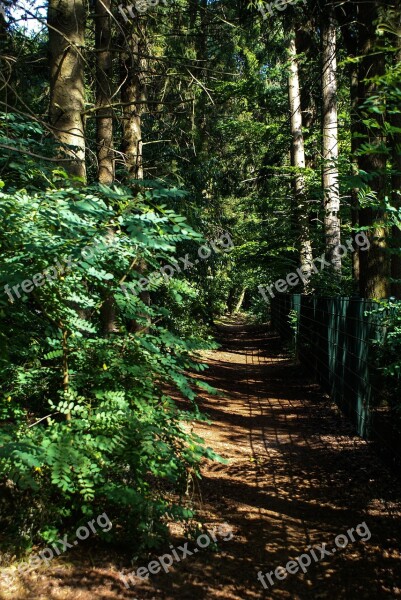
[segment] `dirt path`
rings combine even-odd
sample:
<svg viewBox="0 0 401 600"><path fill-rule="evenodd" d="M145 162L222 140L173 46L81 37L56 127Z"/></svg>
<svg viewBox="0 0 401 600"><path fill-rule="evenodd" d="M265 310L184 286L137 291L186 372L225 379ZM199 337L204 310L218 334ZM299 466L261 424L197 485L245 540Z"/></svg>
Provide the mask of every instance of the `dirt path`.
<svg viewBox="0 0 401 600"><path fill-rule="evenodd" d="M218 559L210 598L219 597L218 588L225 585L224 598L372 598L401 598L401 485L378 458L367 443L354 436L351 427L315 384L308 382L307 374L283 354L277 337L264 331L239 325L220 327L224 347L210 359L209 382L228 394L225 400L211 400L202 407L214 420L212 428L203 428L202 434L208 443L231 461L229 466L213 465L204 472L203 490L207 509L213 512L216 519L227 520L236 530L234 538L224 549L228 554ZM334 547L335 537L366 521L372 539L364 542L354 533L355 542L316 563L313 559L306 573L289 574L281 582L273 577L274 587L265 579L267 591L257 579L257 571L268 572L305 552L308 546L326 542L328 550ZM342 538L338 544L346 545Z"/></svg>
<svg viewBox="0 0 401 600"><path fill-rule="evenodd" d="M205 521L211 526L227 522L233 529L233 538L228 541L219 540L217 552L201 551L176 564L169 574L158 574L142 585L127 591L119 581L115 565L95 553L90 557L81 557L81 563L44 574L15 598L87 600L91 599L144 598L158 600L288 598L297 599L401 598L401 485L377 457L368 444L354 436L348 424L317 386L308 381L307 374L282 353L279 340L265 330L239 324L220 326L221 350L210 355L205 379L226 394L223 398L205 398L201 409L209 414L213 424L198 426L198 431L212 447L230 461L228 465L213 463L205 465L200 490L196 495ZM335 548L334 538L364 522L368 525L359 529L361 536L354 532L355 541L316 562L312 559L309 568L279 580L272 575L273 587L265 577L266 590L256 576L258 572L269 573L307 551L307 547L327 543L328 550ZM319 559L321 552L315 549L315 556Z"/></svg>

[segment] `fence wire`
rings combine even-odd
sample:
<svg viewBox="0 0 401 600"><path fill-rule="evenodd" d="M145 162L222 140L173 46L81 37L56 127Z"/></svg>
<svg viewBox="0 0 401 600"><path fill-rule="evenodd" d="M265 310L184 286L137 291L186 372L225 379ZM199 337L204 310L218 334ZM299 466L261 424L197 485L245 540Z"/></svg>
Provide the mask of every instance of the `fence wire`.
<svg viewBox="0 0 401 600"><path fill-rule="evenodd" d="M384 320L385 310L380 315L377 311L378 305L375 301L358 298L308 296L297 294L280 294L271 300L271 320L273 329L285 340L293 343L297 357L340 408L352 421L358 434L366 439L376 441L382 451L398 467L401 463L401 425L400 410L386 402L383 391L388 382L382 381L375 361L374 352L375 343L383 340L386 330Z"/></svg>

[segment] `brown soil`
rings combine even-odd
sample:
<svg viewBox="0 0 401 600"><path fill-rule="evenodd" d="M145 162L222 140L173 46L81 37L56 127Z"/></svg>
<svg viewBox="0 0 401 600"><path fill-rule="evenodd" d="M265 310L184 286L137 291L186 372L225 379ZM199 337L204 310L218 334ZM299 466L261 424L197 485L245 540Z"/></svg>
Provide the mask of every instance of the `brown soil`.
<svg viewBox="0 0 401 600"><path fill-rule="evenodd" d="M158 574L127 591L118 579L118 569L128 564L99 552L77 551L68 555L69 565L55 559L49 567L28 575L13 589L0 588L0 598L51 600L128 599L252 599L257 598L288 599L368 599L401 597L401 484L376 455L370 445L354 435L351 427L317 385L311 383L306 372L282 352L279 340L265 329L240 324L219 326L222 349L208 355L209 370L203 378L223 392L224 397L204 397L202 409L210 415L211 424L202 424L196 428L209 445L229 460L229 464L209 463L204 465L202 482L194 497L208 528L227 522L233 529L234 537L229 541L219 540L216 552L204 550L175 565L169 574ZM327 549L333 550L335 537L366 521L372 538L365 542L354 532L355 541L310 566L305 573L290 574L283 580L274 579L274 585L265 590L257 577L257 571L270 572L307 551L307 547L327 543ZM195 548L195 541L190 541L189 548ZM183 544L177 537L173 545Z"/></svg>

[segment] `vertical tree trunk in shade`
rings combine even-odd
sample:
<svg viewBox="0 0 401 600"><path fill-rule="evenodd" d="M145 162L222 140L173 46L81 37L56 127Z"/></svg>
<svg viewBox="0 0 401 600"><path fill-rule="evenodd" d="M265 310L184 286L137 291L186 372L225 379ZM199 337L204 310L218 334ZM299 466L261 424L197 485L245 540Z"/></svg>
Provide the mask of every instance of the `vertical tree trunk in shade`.
<svg viewBox="0 0 401 600"><path fill-rule="evenodd" d="M4 16L0 11L0 71L1 75L0 80L0 103L0 111L7 111L6 105L12 105L11 100L9 97L9 92L7 87L4 83L4 81L10 81L12 70L10 61L3 55L8 52L8 44L9 34Z"/></svg>
<svg viewBox="0 0 401 600"><path fill-rule="evenodd" d="M350 126L351 136L351 174L358 177L359 171L358 159L356 154L360 141L358 137L360 130L360 119L358 113L358 85L359 68L356 60L350 62L349 71L350 106L351 120ZM337 21L341 27L343 40L348 57L354 59L360 55L358 37L356 29L353 25L357 20L357 4L348 4L337 7L336 14ZM351 224L354 232L352 237L355 238L359 223L359 189L355 186L350 189ZM358 251L352 252L352 264L353 278L358 287L360 274L359 255ZM358 247L354 242L354 248Z"/></svg>
<svg viewBox="0 0 401 600"><path fill-rule="evenodd" d="M125 37L129 47L121 53L121 100L124 104L122 124L123 133L122 150L125 156L125 163L131 179L143 180L143 159L142 150L143 146L142 133L142 114L146 107L147 98L145 80L145 73L147 66L146 60L143 56L146 42L137 17L135 22L127 23L124 28ZM146 332L148 328L133 320L130 324L130 331L135 332ZM146 290L140 292L139 297L145 305L150 305L150 294ZM147 267L145 260L140 260L135 269L138 273L143 274ZM139 313L140 316L146 319L150 327L151 321L146 314Z"/></svg>
<svg viewBox="0 0 401 600"><path fill-rule="evenodd" d="M360 251L360 293L362 297L378 299L388 297L390 293L390 257L388 249L387 233L383 204L385 189L385 182L384 173L386 165L386 154L378 148L377 152L364 153L359 159L359 169L374 176L369 181L369 188L376 193L378 206L361 208L359 212L359 223L361 227L369 228L368 236L371 244L369 251ZM371 96L376 92L376 85L372 78L383 75L385 71L385 58L384 53L376 48L381 45L376 33L376 24L382 2L373 1L368 5L360 3L358 14L359 36L360 50L362 57L359 64L359 82L358 95L359 107ZM361 131L365 137L362 142L367 142L378 146L385 143L383 131L382 115L370 115L370 119L375 118L378 123L378 127L374 129L369 129L361 122Z"/></svg>
<svg viewBox="0 0 401 600"><path fill-rule="evenodd" d="M207 118L207 107L209 99L204 89L200 89L194 106L195 120L197 124L196 147L196 152L205 154L209 153L208 144L209 142ZM209 29L208 20L208 0L199 0L198 9L199 18L198 20L197 35L195 39L195 46L196 58L199 65L207 66L209 60L208 51L208 33ZM196 72L196 77L203 82L204 88L208 87L208 69L198 69Z"/></svg>
<svg viewBox="0 0 401 600"><path fill-rule="evenodd" d="M359 125L359 121L357 117L358 91L358 68L357 64L352 64L350 76L350 89L351 111L351 151L352 155L351 160L352 175L357 176L359 172L358 160L356 154L358 144L358 140L356 136ZM358 196L359 192L358 188L354 187L351 190L351 224L354 230L353 239L357 235L355 231L358 227L359 223L359 201ZM360 275L359 251L352 252L352 268L354 281L359 285ZM356 243L353 248L357 248Z"/></svg>
<svg viewBox="0 0 401 600"><path fill-rule="evenodd" d="M111 0L95 0L95 37L96 59L96 101L98 109L96 113L96 134L98 169L98 179L100 183L111 186L115 177L113 142L113 114L111 106L112 101L113 69L112 57ZM101 307L101 319L103 332L107 335L118 332L118 325L116 321L117 309L114 296L106 292ZM112 237L115 233L111 228L108 233Z"/></svg>
<svg viewBox="0 0 401 600"><path fill-rule="evenodd" d="M295 39L296 38L292 37L289 44L289 56L290 60L289 81L289 100L291 119L292 149L292 156L293 166L296 170L294 183L296 207L295 207L299 225L300 249L300 259L301 267L306 279L309 279L311 274L313 258L309 227L309 217L307 208L306 191L306 187L304 174L305 168L305 157L304 140L302 126L302 116L300 90L298 60ZM309 286L305 283L305 290Z"/></svg>
<svg viewBox="0 0 401 600"><path fill-rule="evenodd" d="M96 115L96 133L98 168L98 181L109 186L114 180L113 126L113 114L110 105L112 101L112 85L113 77L111 45L112 41L111 18L111 0L96 0L95 9L96 13L95 24L96 68L96 100L98 109Z"/></svg>
<svg viewBox="0 0 401 600"><path fill-rule="evenodd" d="M122 150L125 156L126 166L131 179L143 180L143 161L142 150L143 144L142 135L141 116L145 109L147 98L145 80L146 61L143 57L146 41L137 19L134 23L128 23L125 27L125 35L128 42L128 49L122 52L121 57L121 100L124 104L122 125L123 133ZM130 325L131 331L135 332L148 331L146 327L133 320ZM150 294L146 290L140 292L139 297L146 305L150 306ZM141 260L135 269L140 273L144 273L147 266L145 261ZM139 314L148 321L149 326L151 321L145 314Z"/></svg>
<svg viewBox="0 0 401 600"><path fill-rule="evenodd" d="M125 32L129 47L121 53L121 99L123 103L123 118L122 122L123 136L122 148L125 158L127 169L132 179L143 179L142 137L141 116L145 109L146 96L145 75L146 63L143 57L144 40L137 19L135 23L131 22L125 25Z"/></svg>
<svg viewBox="0 0 401 600"><path fill-rule="evenodd" d="M333 9L329 7L323 12L322 33L322 91L323 113L323 179L325 220L326 252L327 258L331 263L335 272L341 273L341 257L335 250L341 243L341 235L339 213L340 206L338 172L338 122L337 99L337 62L336 53L337 49L336 26L333 14Z"/></svg>
<svg viewBox="0 0 401 600"><path fill-rule="evenodd" d="M401 208L401 113L395 113L390 116L392 126L398 128L398 131L392 133L392 168L394 172L392 176L392 205L400 210ZM391 287L391 294L401 300L401 229L397 226L393 226L392 233L392 246L395 251L391 257L391 276L393 280ZM394 43L397 45L397 51L395 55L395 64L401 64L401 31L399 31ZM400 15L401 7L401 0L397 0L396 5L396 14Z"/></svg>
<svg viewBox="0 0 401 600"><path fill-rule="evenodd" d="M62 144L65 153L65 145L75 146L67 151L67 155L71 157L71 161L64 164L70 175L79 177L86 181L85 150L85 138L83 114L85 98L83 53L84 49L84 38L86 14L83 0L50 0L48 11L50 74L50 109L49 113L50 123L57 138Z"/></svg>
<svg viewBox="0 0 401 600"><path fill-rule="evenodd" d="M8 112L12 107L17 105L18 101L13 89L20 91L19 81L15 73L15 66L17 57L15 56L18 51L14 46L12 40L13 31L10 27L10 24L6 22L3 12L0 11L0 103L0 112Z"/></svg>

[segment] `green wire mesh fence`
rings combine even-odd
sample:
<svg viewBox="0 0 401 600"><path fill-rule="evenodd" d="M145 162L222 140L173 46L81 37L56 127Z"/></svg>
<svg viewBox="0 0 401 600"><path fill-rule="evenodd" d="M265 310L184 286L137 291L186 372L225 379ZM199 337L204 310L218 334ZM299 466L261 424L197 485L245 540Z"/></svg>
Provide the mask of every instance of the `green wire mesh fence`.
<svg viewBox="0 0 401 600"><path fill-rule="evenodd" d="M305 366L312 377L317 380L341 409L352 421L359 435L367 439L377 441L387 456L397 463L401 464L401 397L398 403L388 402L386 396L389 385L388 378L381 377L376 350L386 337L386 321L392 305L359 298L331 297L321 297L296 294L281 294L271 300L271 320L273 329L285 340L293 342L298 360ZM398 386L398 379L393 386Z"/></svg>

